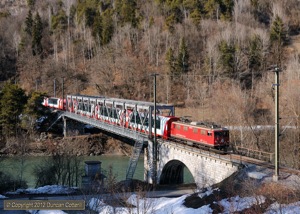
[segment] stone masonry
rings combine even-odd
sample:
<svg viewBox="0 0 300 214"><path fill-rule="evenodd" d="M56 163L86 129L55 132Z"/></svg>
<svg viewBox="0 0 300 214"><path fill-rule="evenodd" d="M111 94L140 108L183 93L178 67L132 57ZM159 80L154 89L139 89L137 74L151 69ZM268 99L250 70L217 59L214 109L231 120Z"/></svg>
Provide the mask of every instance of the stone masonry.
<svg viewBox="0 0 300 214"><path fill-rule="evenodd" d="M232 162L224 158L219 158L218 155L213 155L206 153L201 153L197 150L190 147L165 141L158 141L158 148L157 178L159 184L160 179L164 172L169 170L165 170L166 166L171 166L168 163L182 164L186 166L193 176L194 180L198 187L210 186L211 185L220 182L231 175L238 170L239 167L238 164ZM144 157L145 157L144 163L145 167L145 179L151 184L153 180L151 176L153 168L151 159L152 155L147 151L152 151L152 144L151 140L148 144L148 147Z"/></svg>

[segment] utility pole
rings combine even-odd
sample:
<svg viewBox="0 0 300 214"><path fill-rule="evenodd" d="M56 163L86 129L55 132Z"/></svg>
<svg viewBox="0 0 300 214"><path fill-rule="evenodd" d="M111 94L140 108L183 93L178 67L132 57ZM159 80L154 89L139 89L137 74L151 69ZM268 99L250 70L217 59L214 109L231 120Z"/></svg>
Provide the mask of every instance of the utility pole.
<svg viewBox="0 0 300 214"><path fill-rule="evenodd" d="M56 97L56 79L54 79L54 97Z"/></svg>
<svg viewBox="0 0 300 214"><path fill-rule="evenodd" d="M150 75L154 77L154 92L153 90L154 96L154 119L153 123L154 127L153 147L153 152L152 150L153 158L153 182L155 186L157 183L157 151L156 128L156 95L156 77L159 74L155 73ZM152 124L151 127L148 129L152 130ZM150 116L152 117L152 112Z"/></svg>
<svg viewBox="0 0 300 214"><path fill-rule="evenodd" d="M273 178L274 181L278 181L279 179L279 135L280 137L279 126L279 88L280 84L279 83L279 72L281 72L281 70L279 67L275 66L274 68L275 78L275 84L273 85L275 88L275 164L274 162L275 168L275 172Z"/></svg>
<svg viewBox="0 0 300 214"><path fill-rule="evenodd" d="M66 103L64 98L65 96L64 92L65 94L64 89L64 76L62 79L62 96L63 104L63 108L67 109L67 105L68 107L67 103L67 99L66 98Z"/></svg>
<svg viewBox="0 0 300 214"><path fill-rule="evenodd" d="M62 99L64 99L64 76L62 79Z"/></svg>

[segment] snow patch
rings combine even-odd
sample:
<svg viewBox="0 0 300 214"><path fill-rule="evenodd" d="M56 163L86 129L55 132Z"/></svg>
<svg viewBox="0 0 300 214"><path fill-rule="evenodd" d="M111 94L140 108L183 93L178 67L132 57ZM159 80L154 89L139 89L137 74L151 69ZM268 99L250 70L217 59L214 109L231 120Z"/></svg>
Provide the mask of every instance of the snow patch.
<svg viewBox="0 0 300 214"><path fill-rule="evenodd" d="M251 207L256 204L261 204L265 202L265 197L261 196L253 197L246 197L242 198L238 196L234 197L232 197L228 199L223 199L218 203L224 207L224 212L222 213L229 213L238 212Z"/></svg>
<svg viewBox="0 0 300 214"><path fill-rule="evenodd" d="M213 192L219 190L218 188L214 189L210 188L208 188L206 192L202 193L200 193L197 195L201 198L211 195Z"/></svg>
<svg viewBox="0 0 300 214"><path fill-rule="evenodd" d="M75 192L77 191L75 190L79 188L72 188L66 186L56 185L48 185L46 186L41 187L34 189L35 188L21 189L16 190L18 191L12 192L7 192L7 194L22 194L20 193L29 194L70 194Z"/></svg>
<svg viewBox="0 0 300 214"><path fill-rule="evenodd" d="M288 204L278 204L277 202L272 204L267 210L268 211L264 213L266 214L280 214L282 213L287 214L291 214L300 213L300 200L299 202Z"/></svg>
<svg viewBox="0 0 300 214"><path fill-rule="evenodd" d="M0 199L3 199L7 198L7 197L0 194Z"/></svg>
<svg viewBox="0 0 300 214"><path fill-rule="evenodd" d="M259 172L248 172L248 176L251 178L260 180L266 176L268 176L266 174Z"/></svg>

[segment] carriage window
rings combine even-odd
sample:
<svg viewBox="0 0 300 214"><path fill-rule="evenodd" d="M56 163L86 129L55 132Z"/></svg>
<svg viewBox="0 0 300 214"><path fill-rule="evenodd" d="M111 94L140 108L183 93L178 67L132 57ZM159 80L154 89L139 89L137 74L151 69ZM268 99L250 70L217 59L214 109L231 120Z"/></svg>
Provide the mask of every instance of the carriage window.
<svg viewBox="0 0 300 214"><path fill-rule="evenodd" d="M206 131L205 130L201 130L201 135L206 135Z"/></svg>
<svg viewBox="0 0 300 214"><path fill-rule="evenodd" d="M188 127L186 126L184 126L183 129L184 131L188 131Z"/></svg>
<svg viewBox="0 0 300 214"><path fill-rule="evenodd" d="M48 103L50 104L57 105L58 101L57 99L49 99Z"/></svg>
<svg viewBox="0 0 300 214"><path fill-rule="evenodd" d="M177 125L176 123L175 128L175 129L180 130L180 125Z"/></svg>
<svg viewBox="0 0 300 214"><path fill-rule="evenodd" d="M198 129L197 128L193 128L193 133L197 133L196 134L198 133Z"/></svg>
<svg viewBox="0 0 300 214"><path fill-rule="evenodd" d="M112 110L112 117L116 119L118 118L117 110L114 108Z"/></svg>

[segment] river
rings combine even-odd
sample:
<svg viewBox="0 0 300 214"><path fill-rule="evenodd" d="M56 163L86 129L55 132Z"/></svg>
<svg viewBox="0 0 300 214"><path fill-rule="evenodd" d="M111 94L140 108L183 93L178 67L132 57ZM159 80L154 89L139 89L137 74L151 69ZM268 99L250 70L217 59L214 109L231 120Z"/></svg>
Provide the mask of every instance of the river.
<svg viewBox="0 0 300 214"><path fill-rule="evenodd" d="M46 161L50 157L44 156L26 156L22 158L18 157L6 157L0 159L0 170L6 173L9 173L12 177L16 179L21 177L21 174L23 178L27 183L28 187L33 188L35 187L35 183L36 179L33 174L33 171L35 167ZM112 166L113 173L116 177L117 181L125 180L126 176L126 172L129 162L129 157L125 156L117 155L103 155L99 156L84 156L80 157L80 170L84 176L84 161L101 161L101 167L102 171L108 171L109 167ZM143 156L139 159L135 173L133 179L144 180L144 161ZM192 183L193 179L189 171L185 167L184 172L184 179L185 183Z"/></svg>

